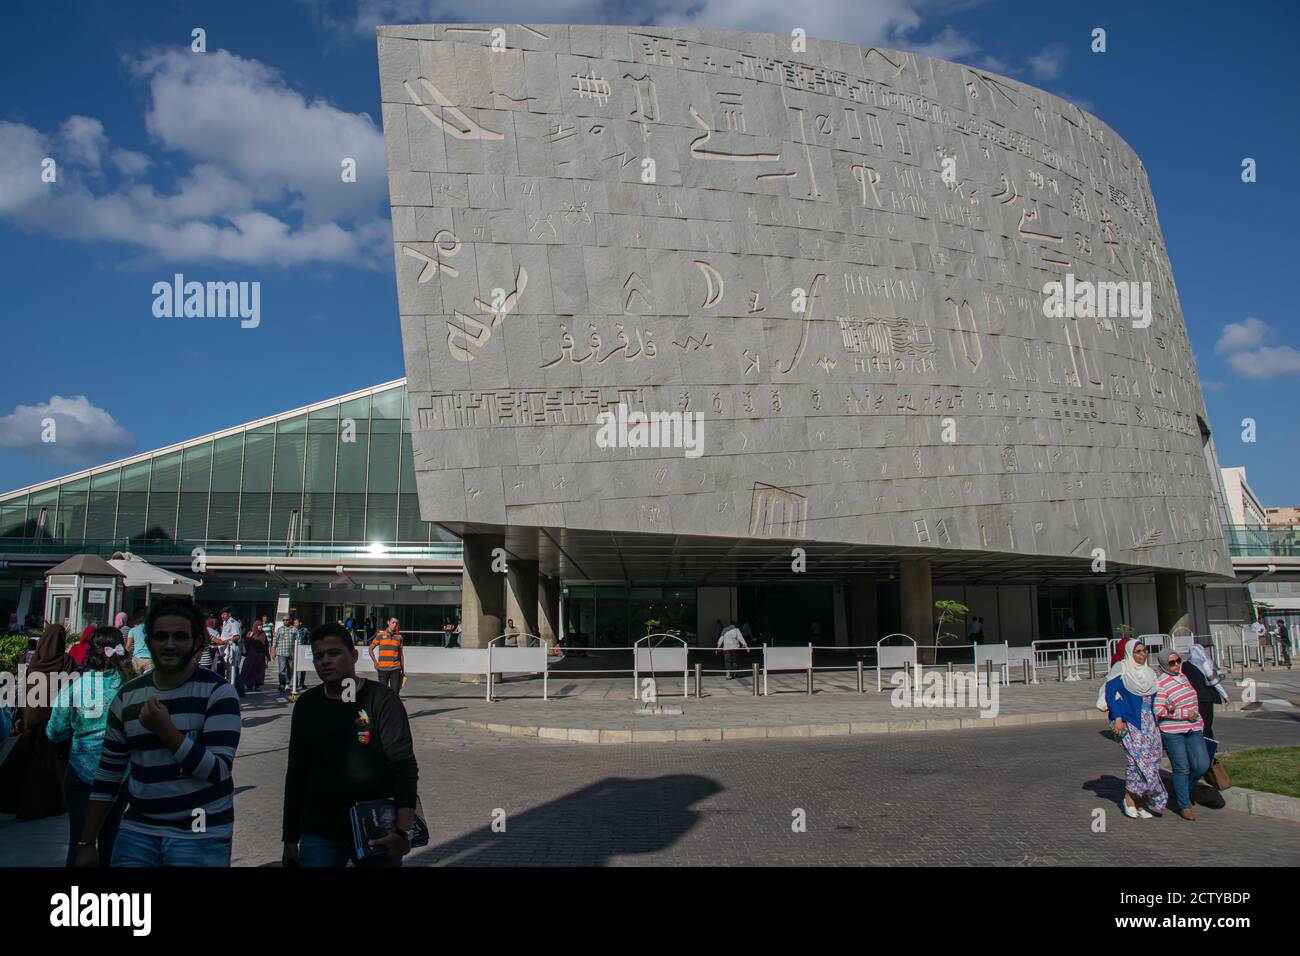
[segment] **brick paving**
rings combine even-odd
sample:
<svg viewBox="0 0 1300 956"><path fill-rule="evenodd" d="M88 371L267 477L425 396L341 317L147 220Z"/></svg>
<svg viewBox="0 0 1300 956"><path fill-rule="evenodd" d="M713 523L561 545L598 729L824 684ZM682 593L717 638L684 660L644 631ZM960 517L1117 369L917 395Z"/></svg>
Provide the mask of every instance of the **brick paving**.
<svg viewBox="0 0 1300 956"><path fill-rule="evenodd" d="M1060 723L969 732L922 732L865 737L601 746L490 734L452 722L465 700L425 695L407 695L422 773L421 796L434 833L433 845L408 857L408 865L625 865L629 864L1032 865L1300 865L1300 825L1228 811L1202 810L1195 824L1167 815L1151 822L1127 820L1115 806L1122 786L1123 754L1102 732L1102 723ZM277 695L264 693L244 699L245 730L236 764L237 806L235 864L245 866L276 865L289 704ZM67 822L62 818L20 824L0 817L0 865L61 863ZM1300 743L1300 721L1279 706L1224 716L1217 729L1225 749ZM1272 672L1259 678L1261 698L1288 699L1297 695L1285 676ZM1149 836L1135 862L1130 834L1135 826ZM1096 807L1106 811L1107 833L1090 829ZM806 833L791 830L796 809L806 814ZM505 810L505 833L492 830L496 810Z"/></svg>

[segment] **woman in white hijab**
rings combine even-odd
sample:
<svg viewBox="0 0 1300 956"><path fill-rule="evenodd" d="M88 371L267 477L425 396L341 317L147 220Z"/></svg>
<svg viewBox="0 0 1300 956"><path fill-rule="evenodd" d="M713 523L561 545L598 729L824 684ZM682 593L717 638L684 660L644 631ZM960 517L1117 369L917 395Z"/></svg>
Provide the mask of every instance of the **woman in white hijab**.
<svg viewBox="0 0 1300 956"><path fill-rule="evenodd" d="M1153 709L1153 699L1157 689L1157 675L1147 664L1146 648L1140 641L1130 640L1125 644L1123 661L1118 665L1120 672L1106 681L1103 691L1113 732L1126 752L1124 815L1134 818L1149 818L1163 810L1168 800L1160 775L1162 744Z"/></svg>

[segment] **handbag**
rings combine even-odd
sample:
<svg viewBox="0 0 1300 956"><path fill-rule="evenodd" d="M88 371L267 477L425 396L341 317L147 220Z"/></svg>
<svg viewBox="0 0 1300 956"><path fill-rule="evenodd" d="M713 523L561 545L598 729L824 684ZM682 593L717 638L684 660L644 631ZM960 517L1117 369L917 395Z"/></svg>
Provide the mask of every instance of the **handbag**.
<svg viewBox="0 0 1300 956"><path fill-rule="evenodd" d="M1220 791L1230 789L1233 785L1226 769L1216 755L1212 761L1210 767L1204 775L1204 780Z"/></svg>

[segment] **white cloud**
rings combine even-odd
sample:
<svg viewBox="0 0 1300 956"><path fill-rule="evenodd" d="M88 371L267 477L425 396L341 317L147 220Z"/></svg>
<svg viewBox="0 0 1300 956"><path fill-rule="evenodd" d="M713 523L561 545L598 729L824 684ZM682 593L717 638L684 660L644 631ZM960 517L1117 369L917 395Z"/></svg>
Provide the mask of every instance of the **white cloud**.
<svg viewBox="0 0 1300 956"><path fill-rule="evenodd" d="M61 125L59 131L60 146L72 161L93 169L98 169L101 164L102 155L109 143L102 124L99 120L87 116L74 115L65 120Z"/></svg>
<svg viewBox="0 0 1300 956"><path fill-rule="evenodd" d="M42 161L51 154L49 139L36 130L21 124L0 121L0 215L14 211L49 193L54 185L42 182Z"/></svg>
<svg viewBox="0 0 1300 956"><path fill-rule="evenodd" d="M1062 43L1054 43L1044 48L1029 59L1029 66L1032 77L1037 82L1041 82L1055 80L1062 72L1067 55L1067 47Z"/></svg>
<svg viewBox="0 0 1300 956"><path fill-rule="evenodd" d="M343 111L321 100L309 100L288 86L278 71L262 63L219 50L199 56L171 50L133 64L133 71L149 83L151 97L145 120L148 131L167 148L191 155L198 163L212 165L252 189L262 201L292 197L305 218L314 221L370 215L387 196L386 162L381 129L371 116ZM357 161L357 183L343 183L340 174L344 157Z"/></svg>
<svg viewBox="0 0 1300 956"><path fill-rule="evenodd" d="M925 43L911 45L907 47L917 53L946 60L965 60L979 49L974 41L955 30L952 26L948 25L937 35Z"/></svg>
<svg viewBox="0 0 1300 956"><path fill-rule="evenodd" d="M1241 377L1256 380L1266 380L1289 374L1300 374L1300 350L1285 345L1261 347L1253 350L1235 352L1227 357L1227 363L1232 370Z"/></svg>
<svg viewBox="0 0 1300 956"><path fill-rule="evenodd" d="M75 115L62 124L54 141L31 126L0 122L0 212L29 230L88 241L121 241L167 262L222 261L266 267L325 262L380 268L391 261L391 233L386 212L386 165L381 131L370 115L346 112L321 100L309 100L289 87L279 72L259 62L218 50L199 57L175 51L155 54L127 65L149 88L145 127L164 149L190 157L192 163L166 192L133 180L149 168L152 158L140 152L112 148L99 120ZM41 159L52 154L59 162L57 184L41 183ZM124 179L113 188L104 188L101 167L105 155ZM341 176L343 158L357 160L357 182L345 183Z"/></svg>
<svg viewBox="0 0 1300 956"><path fill-rule="evenodd" d="M1242 323L1226 323L1214 351L1221 355L1253 348L1261 344L1271 332L1270 326L1258 318L1248 317Z"/></svg>
<svg viewBox="0 0 1300 956"><path fill-rule="evenodd" d="M63 397L55 395L46 402L35 405L18 405L10 415L0 416L0 447L13 448L32 457L71 466L94 464L124 456L134 448L135 440L108 412L95 406L84 396ZM49 434L45 421L53 419L53 441L44 441L42 437Z"/></svg>
<svg viewBox="0 0 1300 956"><path fill-rule="evenodd" d="M126 176L137 176L143 174L151 164L149 157L143 153L124 149L114 149L110 156L110 161Z"/></svg>
<svg viewBox="0 0 1300 956"><path fill-rule="evenodd" d="M1226 383L1216 380L1202 380L1202 386L1204 390L1215 392L1221 391L1226 387Z"/></svg>

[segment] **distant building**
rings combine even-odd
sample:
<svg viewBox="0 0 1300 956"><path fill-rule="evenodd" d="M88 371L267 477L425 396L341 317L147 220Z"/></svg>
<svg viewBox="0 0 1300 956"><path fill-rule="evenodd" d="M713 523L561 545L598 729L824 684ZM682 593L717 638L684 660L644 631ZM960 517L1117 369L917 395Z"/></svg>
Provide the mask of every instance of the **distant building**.
<svg viewBox="0 0 1300 956"><path fill-rule="evenodd" d="M1300 508L1292 507L1271 507L1265 509L1268 523L1270 527L1294 527L1300 524Z"/></svg>
<svg viewBox="0 0 1300 956"><path fill-rule="evenodd" d="M1221 471L1231 524L1236 526L1263 527L1267 526L1270 520L1265 508L1248 484L1245 467L1223 467Z"/></svg>

